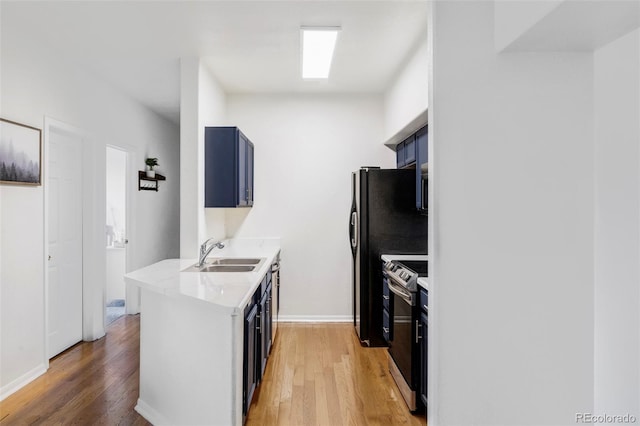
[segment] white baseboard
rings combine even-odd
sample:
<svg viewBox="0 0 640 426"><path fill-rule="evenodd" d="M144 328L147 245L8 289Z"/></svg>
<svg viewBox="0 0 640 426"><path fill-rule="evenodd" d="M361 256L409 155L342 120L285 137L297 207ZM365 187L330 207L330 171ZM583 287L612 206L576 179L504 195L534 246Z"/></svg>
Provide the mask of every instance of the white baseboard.
<svg viewBox="0 0 640 426"><path fill-rule="evenodd" d="M140 399L138 399L135 408L134 406L135 411L139 413L143 417L152 424L156 426L167 425L171 425L172 423L150 406Z"/></svg>
<svg viewBox="0 0 640 426"><path fill-rule="evenodd" d="M47 371L47 367L45 364L41 364L11 382L0 388L0 402L6 398L37 378L43 374Z"/></svg>
<svg viewBox="0 0 640 426"><path fill-rule="evenodd" d="M350 315L279 315L278 322L284 323L291 322L318 323L347 323L353 321L353 317Z"/></svg>

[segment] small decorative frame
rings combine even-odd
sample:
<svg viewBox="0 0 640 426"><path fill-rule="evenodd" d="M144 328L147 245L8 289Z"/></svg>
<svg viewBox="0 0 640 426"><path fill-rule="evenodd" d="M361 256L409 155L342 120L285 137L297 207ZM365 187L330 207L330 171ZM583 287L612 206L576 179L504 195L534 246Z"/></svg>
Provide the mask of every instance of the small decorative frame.
<svg viewBox="0 0 640 426"><path fill-rule="evenodd" d="M0 118L0 184L28 185L35 186L41 185L42 167L42 133L40 129L12 121Z"/></svg>

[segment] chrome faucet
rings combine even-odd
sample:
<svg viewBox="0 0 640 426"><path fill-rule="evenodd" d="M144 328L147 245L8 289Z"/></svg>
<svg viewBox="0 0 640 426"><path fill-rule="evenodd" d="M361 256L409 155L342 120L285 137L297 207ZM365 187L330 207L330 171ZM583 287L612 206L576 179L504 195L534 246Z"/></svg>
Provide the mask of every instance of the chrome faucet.
<svg viewBox="0 0 640 426"><path fill-rule="evenodd" d="M197 267L202 267L206 258L212 250L216 247L220 249L224 248L224 244L220 241L215 242L210 245L207 248L207 244L215 238L210 238L203 243L200 247L199 262L198 260Z"/></svg>

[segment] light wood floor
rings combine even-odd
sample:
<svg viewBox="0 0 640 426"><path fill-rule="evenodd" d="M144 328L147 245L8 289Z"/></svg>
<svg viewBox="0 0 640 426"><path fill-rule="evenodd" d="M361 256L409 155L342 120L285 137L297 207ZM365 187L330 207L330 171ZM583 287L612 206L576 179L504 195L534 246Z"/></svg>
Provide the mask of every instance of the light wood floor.
<svg viewBox="0 0 640 426"><path fill-rule="evenodd" d="M281 324L263 380L254 397L247 421L248 426L273 425L316 425L329 426L352 425L426 425L425 415L411 415L388 370L387 352L385 348L364 348L360 346L351 324L286 324Z"/></svg>
<svg viewBox="0 0 640 426"><path fill-rule="evenodd" d="M425 415L414 416L410 414L388 372L386 350L382 348L361 348L349 324L281 324L263 381L256 392L247 422L248 426L277 425L322 425L330 426L353 425L425 425ZM149 425L134 409L138 394L139 356L139 316L124 316L108 326L106 337L97 341L80 343L51 360L48 372L0 403L0 425Z"/></svg>

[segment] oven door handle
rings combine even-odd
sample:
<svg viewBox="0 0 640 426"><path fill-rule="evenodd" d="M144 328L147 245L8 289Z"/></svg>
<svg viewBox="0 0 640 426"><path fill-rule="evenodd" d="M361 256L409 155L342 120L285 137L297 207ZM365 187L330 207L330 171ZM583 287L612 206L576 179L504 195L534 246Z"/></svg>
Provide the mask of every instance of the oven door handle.
<svg viewBox="0 0 640 426"><path fill-rule="evenodd" d="M388 287L390 291L402 298L405 302L411 306L414 306L415 303L413 298L411 294L408 295L398 288L396 284L394 284L390 279Z"/></svg>

